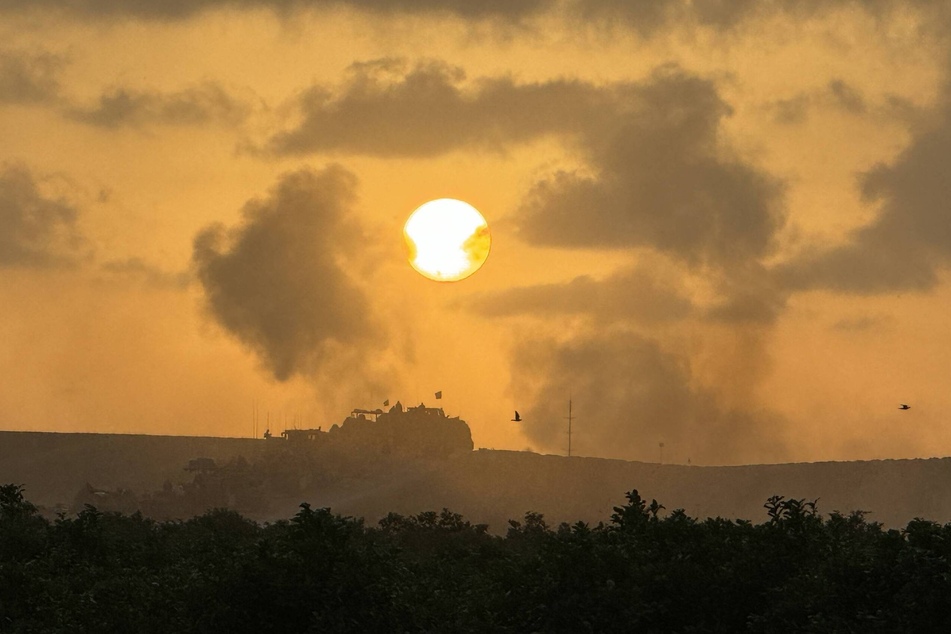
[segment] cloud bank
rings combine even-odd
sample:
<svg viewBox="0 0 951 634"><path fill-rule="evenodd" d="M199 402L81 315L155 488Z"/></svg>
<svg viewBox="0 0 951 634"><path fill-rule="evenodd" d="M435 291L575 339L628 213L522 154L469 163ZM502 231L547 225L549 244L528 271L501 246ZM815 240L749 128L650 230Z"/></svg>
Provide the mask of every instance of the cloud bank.
<svg viewBox="0 0 951 634"><path fill-rule="evenodd" d="M211 123L238 123L245 119L250 111L250 106L231 95L216 83L207 82L198 86L171 93L164 93L153 91L136 91L120 87L100 96L98 103L91 107L74 106L66 112L69 117L78 121L103 128L133 127L153 124L168 125L203 125Z"/></svg>
<svg viewBox="0 0 951 634"><path fill-rule="evenodd" d="M646 83L631 86L623 109L607 128L590 131L580 141L589 158L591 173L561 171L535 184L520 210L520 230L526 240L550 246L616 248L651 247L675 256L691 264L734 265L768 254L774 236L783 223L780 183L724 151L719 142L720 121L731 113L728 105L721 100L712 82L685 74L675 68L662 68Z"/></svg>
<svg viewBox="0 0 951 634"><path fill-rule="evenodd" d="M727 31L747 21L771 14L782 13L800 20L838 10L857 9L878 17L908 8L933 11L937 16L946 15L946 4L939 0L775 0L766 2L746 0L484 0L477 2L462 0L167 0L160 2L145 0L76 0L66 3L55 0L0 0L0 12L11 14L54 11L80 19L99 20L179 21L196 17L210 11L271 11L280 16L288 16L311 10L347 8L370 14L391 17L401 15L443 17L454 17L469 20L489 20L522 21L542 15L558 15L574 24L594 22L629 28L646 37L675 25L687 25Z"/></svg>
<svg viewBox="0 0 951 634"><path fill-rule="evenodd" d="M348 79L337 87L313 86L296 99L301 121L292 128L274 135L267 144L267 151L280 155L295 155L331 151L382 156L436 156L459 149L473 147L495 151L551 133L574 133L594 118L595 113L607 107L612 95L584 82L559 80L530 84L519 84L509 77L485 78L467 83L463 69L435 61L422 62L411 66L401 59L383 59L351 65Z"/></svg>
<svg viewBox="0 0 951 634"><path fill-rule="evenodd" d="M65 4L56 0L35 0L27 4L16 0L0 0L0 12L21 13L28 11L55 10L86 19L126 19L170 21L187 19L211 10L271 10L279 14L322 8L350 7L372 13L391 15L401 13L413 15L427 14L450 15L473 19L526 17L554 4L553 0L485 0L478 2L463 0L166 0L159 2L148 0L76 0Z"/></svg>

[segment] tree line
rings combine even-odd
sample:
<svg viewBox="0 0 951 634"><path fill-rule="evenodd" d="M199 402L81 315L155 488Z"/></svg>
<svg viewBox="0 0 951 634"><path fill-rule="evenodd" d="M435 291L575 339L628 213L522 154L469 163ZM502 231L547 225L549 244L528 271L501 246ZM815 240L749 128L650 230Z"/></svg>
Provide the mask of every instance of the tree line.
<svg viewBox="0 0 951 634"><path fill-rule="evenodd" d="M259 525L230 510L217 509L184 521L156 521L140 514L105 513L90 505L75 515L47 519L24 496L23 486L0 485L0 632L705 632L951 632L951 525L916 518L899 531L868 520L864 512L820 514L815 502L774 496L765 502L768 518L764 523L719 518L697 519L642 499L635 489L604 523L548 525L542 515L529 511L499 536L447 509L410 515L389 514L375 525L303 504L293 518Z"/></svg>

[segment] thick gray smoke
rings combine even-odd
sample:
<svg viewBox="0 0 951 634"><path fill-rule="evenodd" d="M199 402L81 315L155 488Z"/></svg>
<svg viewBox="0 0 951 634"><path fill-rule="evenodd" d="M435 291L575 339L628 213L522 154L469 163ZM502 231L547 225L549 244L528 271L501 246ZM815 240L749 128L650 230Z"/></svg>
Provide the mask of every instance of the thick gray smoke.
<svg viewBox="0 0 951 634"><path fill-rule="evenodd" d="M531 407L524 412L526 434L544 450L560 453L567 447L567 408L569 396L574 402L573 446L577 454L649 461L659 460L659 443L664 443L667 458L679 462L710 463L737 463L780 459L784 452L779 418L728 409L718 403L716 395L693 382L689 360L679 355L664 351L657 342L634 333L616 329L607 332L576 338L564 345L549 341L534 341L518 346L519 372L515 378L516 390L526 394L530 389L519 386L520 376L543 377L535 389Z"/></svg>
<svg viewBox="0 0 951 634"><path fill-rule="evenodd" d="M584 135L581 143L588 156L591 174L562 171L536 184L521 209L521 230L527 240L552 246L626 249L643 246L665 251L691 264L735 266L768 253L776 232L783 224L779 184L760 171L726 154L718 142L720 121L731 112L711 82L684 74L679 69L660 69L649 82L631 87L624 111Z"/></svg>
<svg viewBox="0 0 951 634"><path fill-rule="evenodd" d="M654 326L681 320L693 314L695 309L690 300L677 286L679 279L655 273L646 267L637 267L617 272L602 281L588 276L580 276L566 283L556 283L514 288L478 298L469 304L477 312L488 317L527 315L538 317L582 315L590 316L597 323L623 322Z"/></svg>
<svg viewBox="0 0 951 634"><path fill-rule="evenodd" d="M195 237L193 259L211 314L226 329L260 357L267 369L279 380L315 371L336 348L366 346L375 339L367 298L346 272L346 257L360 246L359 228L351 218L356 177L336 165L321 171L303 170L284 175L266 198L247 202L240 225L228 229L218 224L204 229Z"/></svg>
<svg viewBox="0 0 951 634"><path fill-rule="evenodd" d="M628 253L641 264L598 281L582 276L572 282L511 290L482 300L478 308L489 315L529 315L542 318L573 314L588 318L567 343L528 339L515 348L514 392L530 399L527 437L546 451L563 451L564 411L568 394L574 394L587 420L579 424L578 449L598 456L658 460L658 444L664 442L669 457L706 463L775 460L784 456L782 418L761 409L752 396L767 367L763 335L785 307L785 294L763 265L785 220L781 183L733 154L722 141L721 123L731 112L712 82L666 66L644 82L623 87L613 113L586 127L576 139L589 164L586 170L558 172L537 182L525 198L517 219L521 235L529 242L563 248L607 249ZM717 365L737 368L728 375L708 377L704 388L692 368L704 356L717 358ZM713 300L694 301L684 275L694 276L712 290ZM685 345L700 332L713 337ZM751 395L745 403L735 395L744 393Z"/></svg>

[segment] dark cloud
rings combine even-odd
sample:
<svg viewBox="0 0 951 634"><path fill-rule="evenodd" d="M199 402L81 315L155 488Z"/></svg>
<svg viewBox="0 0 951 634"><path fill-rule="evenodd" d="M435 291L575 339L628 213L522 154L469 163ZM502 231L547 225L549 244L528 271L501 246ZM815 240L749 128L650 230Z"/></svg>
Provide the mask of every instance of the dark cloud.
<svg viewBox="0 0 951 634"><path fill-rule="evenodd" d="M40 183L30 170L21 165L0 165L0 267L43 267L72 265L78 260L83 242L77 227L78 210L67 199L48 196L41 191Z"/></svg>
<svg viewBox="0 0 951 634"><path fill-rule="evenodd" d="M785 310L787 293L776 285L769 272L760 265L752 264L742 269L733 269L711 279L714 299L704 305L694 303L684 290L684 275L653 265L643 265L621 270L602 280L583 275L565 283L543 284L484 294L469 301L466 306L483 317L531 316L545 319L560 316L585 316L597 323L615 323L656 327L692 318L715 323L750 324L770 324Z"/></svg>
<svg viewBox="0 0 951 634"><path fill-rule="evenodd" d="M466 147L477 147L496 150L546 134L578 131L600 111L604 117L611 114L603 111L612 95L583 82L558 80L533 84L517 84L507 77L480 80L467 87L462 69L431 61L408 68L403 60L386 59L352 65L348 81L335 89L317 85L303 93L298 102L302 121L294 128L276 135L270 140L267 150L279 154L300 154L323 151L337 151L386 156L433 156Z"/></svg>
<svg viewBox="0 0 951 634"><path fill-rule="evenodd" d="M730 295L723 295L720 300L705 313L706 318L713 321L732 323L772 323L781 315L786 306L786 296L780 293L765 292L759 287L749 289L731 289L735 292Z"/></svg>
<svg viewBox="0 0 951 634"><path fill-rule="evenodd" d="M804 123L808 118L811 111L819 108L836 109L855 115L863 115L870 112L870 107L865 97L858 89L841 79L833 79L825 86L819 89L800 93L792 97L775 101L766 106L773 112L773 119L778 123L790 125ZM876 109L876 114L892 119L904 109L908 108L908 103L899 103L896 97L888 96L886 103Z"/></svg>
<svg viewBox="0 0 951 634"><path fill-rule="evenodd" d="M11 13L53 10L89 19L128 19L168 21L186 19L210 10L270 10L283 14L312 9L348 7L372 13L390 15L402 13L415 14L454 15L466 18L520 18L529 16L553 5L553 0L481 0L477 2L466 0L161 0L75 0L65 3L58 0L33 0L27 3L17 0L0 0L0 12Z"/></svg>
<svg viewBox="0 0 951 634"><path fill-rule="evenodd" d="M693 23L722 28L731 27L750 15L760 3L753 0L708 0L697 2L690 2L686 0L578 0L569 4L569 9L577 15L587 21L599 19L622 23L633 28L643 35L649 35L665 28L672 24Z"/></svg>
<svg viewBox="0 0 951 634"><path fill-rule="evenodd" d="M596 24L630 28L647 37L677 26L702 27L726 31L763 16L782 13L799 20L825 15L832 11L844 9L862 10L877 18L888 18L895 11L928 10L932 18L924 23L930 28L942 28L942 18L948 17L947 3L942 0L772 0L768 2L753 0L365 0L162 0L73 0L69 2L58 0L0 0L0 14L58 13L70 17L89 20L179 21L195 17L210 11L270 11L281 17L292 17L306 11L347 8L388 18L401 15L445 17L518 24L543 14L560 16L573 26Z"/></svg>
<svg viewBox="0 0 951 634"><path fill-rule="evenodd" d="M565 416L569 394L573 400L575 417L573 444L578 453L625 459L657 461L659 441L665 443L667 456L684 461L689 457L695 463L735 463L782 459L784 452L780 420L747 412L727 410L720 406L712 393L694 385L688 360L664 350L657 342L628 332L616 331L577 339L568 344L540 341L524 343L515 351L520 365L512 388L517 397L531 393L531 403L521 407L525 420L522 424L527 437L542 450L561 453L567 444Z"/></svg>
<svg viewBox="0 0 951 634"><path fill-rule="evenodd" d="M637 256L674 262L669 280L656 265L617 273L600 282L583 277L568 284L537 287L486 298L483 314L529 313L543 317L565 313L588 315L599 334L583 335L564 345L542 340L519 347L513 354L514 393L522 383L532 395L525 429L531 440L548 451L564 451L564 403L572 393L586 422L578 424L577 447L593 455L656 461L658 441L666 443L669 455L706 463L780 460L783 456L781 420L770 412L724 406L721 402L744 402L768 370L764 343L769 327L784 310L787 291L778 287L762 263L775 249L775 236L785 223L782 184L734 155L724 140L722 121L732 113L712 82L688 74L675 67L663 67L643 82L611 87L609 106L574 131L572 139L587 162L585 169L561 171L537 182L526 195L515 219L521 237L532 244L565 248L624 249ZM665 321L675 326L663 336L678 340L699 328L717 332L716 341L735 342L721 350L690 350L693 357L726 355L726 359L704 362L730 369L702 388L691 373L692 358L667 351L660 342L632 332L650 327L655 334ZM710 292L702 302L687 298L688 276Z"/></svg>
<svg viewBox="0 0 951 634"><path fill-rule="evenodd" d="M434 13L455 15L471 18L517 18L530 16L541 12L556 5L555 0L487 0L480 2L473 2L469 0L325 0L324 4L350 6L376 13L392 14L396 13L419 14Z"/></svg>
<svg viewBox="0 0 951 634"><path fill-rule="evenodd" d="M761 0L576 0L567 4L570 13L587 21L606 22L613 25L620 23L634 29L644 36L649 36L674 26L707 27L718 30L729 30L755 19L779 13L801 20L824 16L831 12L846 9L861 10L876 18L887 18L894 12L912 10L928 10L934 18L947 15L947 3L943 0L773 0L765 2ZM932 22L931 26L941 28Z"/></svg>
<svg viewBox="0 0 951 634"><path fill-rule="evenodd" d="M337 347L355 348L375 341L368 299L347 275L344 261L359 247L360 235L351 218L356 178L338 165L319 172L304 170L285 175L264 200L252 200L244 207L242 223L230 230L218 225L206 228L195 237L193 259L211 314L226 329L260 357L278 381L316 370Z"/></svg>
<svg viewBox="0 0 951 634"><path fill-rule="evenodd" d="M621 321L646 325L657 325L682 319L690 315L693 309L689 298L680 293L678 280L670 276L662 277L642 267L637 267L618 272L604 280L596 280L588 276L580 276L567 283L538 285L529 287L510 289L479 298L472 304L472 308L481 315L491 317L515 315L533 315L547 317L559 315L590 315L599 321Z"/></svg>
<svg viewBox="0 0 951 634"><path fill-rule="evenodd" d="M67 111L70 117L81 122L106 128L130 127L154 124L175 125L199 125L211 122L236 124L246 117L250 110L248 104L232 96L220 86L211 82L177 92L163 93L152 91L136 91L119 88L102 95L95 106L86 108L75 107Z"/></svg>
<svg viewBox="0 0 951 634"><path fill-rule="evenodd" d="M823 251L816 249L811 250L795 260L777 268L777 276L784 285L793 290L825 289L860 294L877 294L903 290L926 291L932 288L937 282L934 260L929 253L921 252L918 245L898 237L892 242L880 240L876 226L853 234L851 242L844 246Z"/></svg>
<svg viewBox="0 0 951 634"><path fill-rule="evenodd" d="M48 53L30 54L22 51L0 50L0 104L25 104L55 101L59 88L57 76L63 64L63 60L59 57Z"/></svg>
<svg viewBox="0 0 951 634"><path fill-rule="evenodd" d="M588 132L580 141L589 158L590 171L561 171L535 185L520 209L520 232L527 241L548 246L606 248L653 247L691 264L731 265L758 258L768 253L775 234L783 223L780 185L767 175L728 155L722 146L719 122L731 112L711 82L687 75L673 67L659 70L648 82L630 87L624 111L607 127Z"/></svg>
<svg viewBox="0 0 951 634"><path fill-rule="evenodd" d="M822 11L832 10L838 7L866 4L868 8L880 11L878 5L887 4L888 0L873 0L863 3L858 0L776 0L767 3L757 0L578 0L568 5L573 13L587 20L609 21L612 25L619 23L634 29L645 37L676 25L699 26L722 30L732 29L748 20L779 12L789 14L801 19L813 16Z"/></svg>
<svg viewBox="0 0 951 634"><path fill-rule="evenodd" d="M535 185L521 211L520 231L528 241L552 246L617 248L651 246L697 264L764 256L783 219L780 212L780 186L766 175L728 155L720 141L720 121L731 113L711 82L691 76L675 68L662 68L644 83L597 86L585 82L557 80L532 84L517 84L510 78L484 79L466 84L461 70L430 61L407 70L397 59L353 66L350 80L339 88L313 87L300 98L301 122L295 128L272 137L268 149L278 154L338 151L389 156L431 156L467 147L497 149L549 135L558 135L577 145L590 164L585 172L561 172Z"/></svg>
<svg viewBox="0 0 951 634"><path fill-rule="evenodd" d="M928 290L937 283L937 269L951 264L951 184L946 167L951 160L951 118L946 117L937 128L919 134L892 164L880 164L862 175L860 181L863 197L868 203L880 205L880 214L876 220L854 232L845 245L823 251L815 250L777 269L777 274L782 283L793 289L823 288L856 293L876 293L900 290Z"/></svg>

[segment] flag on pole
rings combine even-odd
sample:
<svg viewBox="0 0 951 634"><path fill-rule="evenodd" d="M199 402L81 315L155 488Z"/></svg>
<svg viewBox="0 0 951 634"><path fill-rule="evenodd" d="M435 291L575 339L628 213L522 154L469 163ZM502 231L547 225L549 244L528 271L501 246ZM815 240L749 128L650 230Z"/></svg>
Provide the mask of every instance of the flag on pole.
<svg viewBox="0 0 951 634"><path fill-rule="evenodd" d="M442 399L442 391L439 391L435 392L435 398L438 399Z"/></svg>
<svg viewBox="0 0 951 634"><path fill-rule="evenodd" d="M389 400L387 399L383 402L383 406L385 407L389 406Z"/></svg>

